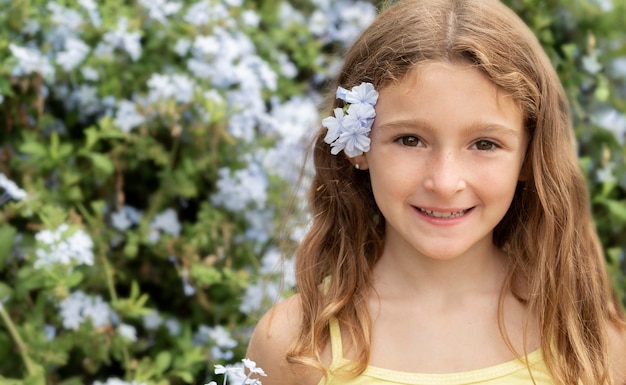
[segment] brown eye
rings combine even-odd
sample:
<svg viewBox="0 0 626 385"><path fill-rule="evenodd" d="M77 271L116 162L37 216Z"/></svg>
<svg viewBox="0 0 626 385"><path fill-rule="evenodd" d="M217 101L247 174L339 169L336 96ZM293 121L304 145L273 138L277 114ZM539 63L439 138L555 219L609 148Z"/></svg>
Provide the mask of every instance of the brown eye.
<svg viewBox="0 0 626 385"><path fill-rule="evenodd" d="M495 149L496 147L495 143L492 142L488 140L480 140L475 143L475 145L476 149L482 151L489 151Z"/></svg>
<svg viewBox="0 0 626 385"><path fill-rule="evenodd" d="M415 147L419 145L420 143L420 139L414 136L405 136L399 139L399 140L402 145L409 147Z"/></svg>

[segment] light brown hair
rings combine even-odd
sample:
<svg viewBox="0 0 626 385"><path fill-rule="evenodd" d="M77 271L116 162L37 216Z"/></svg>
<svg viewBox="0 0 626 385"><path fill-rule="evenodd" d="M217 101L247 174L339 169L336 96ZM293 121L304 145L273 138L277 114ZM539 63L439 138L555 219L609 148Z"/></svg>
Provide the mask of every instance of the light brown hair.
<svg viewBox="0 0 626 385"><path fill-rule="evenodd" d="M479 69L495 84L520 104L530 139L522 172L523 177L508 212L494 230L494 243L511 255L511 265L505 289L512 291L538 319L542 347L547 365L557 384L600 384L609 383L607 324L623 322L620 305L613 293L606 272L603 254L591 217L586 183L578 165L567 100L557 75L533 33L514 12L495 0L401 0L385 9L349 50L335 84L348 88L370 81L378 90L403 79L408 72L426 61L467 63ZM328 321L335 316L344 327L357 355L354 375L363 371L368 364L371 321L368 314L366 298L370 284L370 273L383 249L385 222L374 201L368 173L356 171L346 156L331 156L329 145L323 141L326 129L320 128L313 150L315 173L309 197L313 223L297 254L297 289L301 295L303 315L299 336L287 358L289 362L323 368L320 356L329 339ZM340 101L333 100L328 110L342 106Z"/></svg>

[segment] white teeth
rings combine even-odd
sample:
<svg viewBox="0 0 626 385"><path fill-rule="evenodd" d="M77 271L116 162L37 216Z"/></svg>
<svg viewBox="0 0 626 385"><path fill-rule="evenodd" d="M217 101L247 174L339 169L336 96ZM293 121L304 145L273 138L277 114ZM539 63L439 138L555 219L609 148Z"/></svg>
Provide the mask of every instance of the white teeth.
<svg viewBox="0 0 626 385"><path fill-rule="evenodd" d="M459 217L465 214L468 210L465 210L453 212L441 212L429 210L421 208L419 208L420 211L434 217L441 218L447 218L445 219L455 218Z"/></svg>

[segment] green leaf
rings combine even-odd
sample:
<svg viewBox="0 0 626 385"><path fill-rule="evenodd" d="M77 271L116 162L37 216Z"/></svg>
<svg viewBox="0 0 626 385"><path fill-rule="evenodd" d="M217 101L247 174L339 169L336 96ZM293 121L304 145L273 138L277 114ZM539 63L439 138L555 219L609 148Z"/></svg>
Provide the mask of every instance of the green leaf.
<svg viewBox="0 0 626 385"><path fill-rule="evenodd" d="M74 270L71 274L67 276L64 281L69 287L73 287L79 284L82 280L84 276L80 271Z"/></svg>
<svg viewBox="0 0 626 385"><path fill-rule="evenodd" d="M12 289L6 284L2 282L0 282L0 303L4 301L6 298L10 298L13 292L13 289Z"/></svg>
<svg viewBox="0 0 626 385"><path fill-rule="evenodd" d="M626 204L623 202L610 199L608 199L604 201L603 202L612 214L619 218L619 220L626 222Z"/></svg>
<svg viewBox="0 0 626 385"><path fill-rule="evenodd" d="M47 156L47 148L43 144L39 142L30 141L26 142L19 146L19 151L22 153L33 156L35 158L42 158Z"/></svg>
<svg viewBox="0 0 626 385"><path fill-rule="evenodd" d="M26 379L25 377L23 384L26 385L46 385L45 378L45 372L43 368L39 365L33 364L34 373L30 374Z"/></svg>
<svg viewBox="0 0 626 385"><path fill-rule="evenodd" d="M172 354L167 351L161 351L157 356L155 361L156 369L157 369L159 374L161 374L165 372L170 366L172 362Z"/></svg>
<svg viewBox="0 0 626 385"><path fill-rule="evenodd" d="M114 171L114 167L112 162L109 157L103 154L97 153L89 153L87 156L89 157L95 167L107 175L111 175Z"/></svg>
<svg viewBox="0 0 626 385"><path fill-rule="evenodd" d="M194 377L192 373L185 371L177 371L172 374L179 377L185 382L188 383L193 383L194 379Z"/></svg>
<svg viewBox="0 0 626 385"><path fill-rule="evenodd" d="M193 278L200 283L207 285L212 285L218 283L222 280L222 275L215 267L196 264L191 266L190 273Z"/></svg>
<svg viewBox="0 0 626 385"><path fill-rule="evenodd" d="M6 224L0 226L0 271L4 270L6 258L9 256L13 247L13 243L17 230L10 225Z"/></svg>

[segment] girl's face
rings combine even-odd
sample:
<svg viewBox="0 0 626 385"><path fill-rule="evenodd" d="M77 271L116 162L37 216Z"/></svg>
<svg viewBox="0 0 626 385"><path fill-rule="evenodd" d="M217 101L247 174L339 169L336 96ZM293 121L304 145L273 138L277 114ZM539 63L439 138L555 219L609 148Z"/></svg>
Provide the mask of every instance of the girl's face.
<svg viewBox="0 0 626 385"><path fill-rule="evenodd" d="M483 253L493 249L492 238L493 230L503 217L510 205L519 179L528 140L523 124L523 114L515 101L500 90L478 70L462 64L427 63L410 72L401 83L382 88L376 108L377 116L370 134L371 150L356 160L361 169L369 168L375 200L386 220L386 250L438 259L450 259L470 253Z"/></svg>

